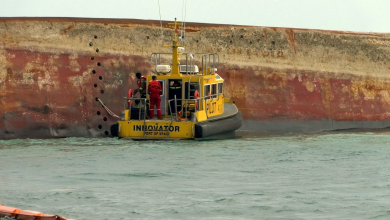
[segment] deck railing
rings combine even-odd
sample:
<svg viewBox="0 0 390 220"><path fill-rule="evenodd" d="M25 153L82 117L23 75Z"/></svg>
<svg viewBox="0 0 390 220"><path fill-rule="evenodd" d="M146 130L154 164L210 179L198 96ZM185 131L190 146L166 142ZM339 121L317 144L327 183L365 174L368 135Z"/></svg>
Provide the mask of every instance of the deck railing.
<svg viewBox="0 0 390 220"><path fill-rule="evenodd" d="M178 106L176 102L181 101L182 103L181 107L179 112L185 110L183 114L184 118L188 118L188 113L189 105L193 103L195 109L194 113L196 114L197 111L201 111L206 110L206 115L207 113L207 108L206 101L210 99L212 100L218 98L219 101L220 96L218 95L224 95L221 93L194 99L174 99L168 100L169 115L167 116L171 118L171 120L178 117L177 116L178 113L176 108L176 112L172 112L172 110L171 106ZM128 100L132 100L134 101L138 100L141 102L145 103L143 107L139 108L138 117L138 120L142 120L146 120L147 110L147 98L132 98L124 97L125 102L124 103L124 109L127 109L126 104ZM130 107L129 112L129 119L132 120L137 120L137 119L132 119L131 116L132 112ZM196 108L196 103L198 103L198 108ZM183 103L186 103L185 107L184 108ZM142 113L143 111L144 115L142 117ZM120 119L124 121L124 118ZM172 104L170 103L175 102Z"/></svg>
<svg viewBox="0 0 390 220"><path fill-rule="evenodd" d="M195 57L200 55L201 59L201 67L202 71L198 74L204 75L215 74L215 67L219 64L220 60L219 54L215 53L183 53L180 55L185 56L185 62L186 70L187 70L191 69L189 67L196 64ZM157 65L161 65L163 60L162 56L166 55L170 55L173 53L162 52L158 52L160 53L152 53L150 57L151 63L155 65L155 67L154 72L157 73ZM190 71L186 71L185 73L186 75L191 74L195 74L195 72Z"/></svg>

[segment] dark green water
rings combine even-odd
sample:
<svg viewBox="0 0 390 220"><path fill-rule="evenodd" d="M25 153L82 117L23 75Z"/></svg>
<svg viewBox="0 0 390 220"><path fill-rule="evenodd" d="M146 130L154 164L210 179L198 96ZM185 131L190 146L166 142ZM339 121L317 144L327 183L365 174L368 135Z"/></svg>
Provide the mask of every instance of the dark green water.
<svg viewBox="0 0 390 220"><path fill-rule="evenodd" d="M18 140L0 141L0 201L2 205L60 215L70 218L83 219L390 219L390 133L333 133L307 135L249 136L231 140L196 142L192 141L151 141L137 142L128 140L73 138L46 140Z"/></svg>

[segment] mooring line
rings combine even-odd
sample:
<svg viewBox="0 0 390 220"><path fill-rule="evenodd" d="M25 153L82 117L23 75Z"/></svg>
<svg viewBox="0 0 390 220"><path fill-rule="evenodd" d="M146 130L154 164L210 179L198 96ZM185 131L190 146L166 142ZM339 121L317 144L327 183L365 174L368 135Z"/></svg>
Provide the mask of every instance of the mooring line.
<svg viewBox="0 0 390 220"><path fill-rule="evenodd" d="M98 100L106 111L112 116L117 118L121 118L118 116L109 109L108 108L105 104L104 106L104 104L98 97Z"/></svg>

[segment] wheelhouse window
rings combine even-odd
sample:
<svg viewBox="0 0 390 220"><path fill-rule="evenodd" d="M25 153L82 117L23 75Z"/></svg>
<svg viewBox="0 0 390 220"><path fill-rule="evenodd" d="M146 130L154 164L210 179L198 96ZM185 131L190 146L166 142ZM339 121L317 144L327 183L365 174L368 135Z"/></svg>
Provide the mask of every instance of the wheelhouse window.
<svg viewBox="0 0 390 220"><path fill-rule="evenodd" d="M161 84L160 85L162 90L162 94L159 96L164 96L165 92L164 81L160 80L157 81Z"/></svg>
<svg viewBox="0 0 390 220"><path fill-rule="evenodd" d="M211 87L211 91L212 97L216 97L217 93L217 84L212 84Z"/></svg>
<svg viewBox="0 0 390 220"><path fill-rule="evenodd" d="M192 99L194 98L194 95L195 91L199 91L198 92L201 98L201 96L199 87L199 83L197 82L191 82L189 88L188 86L188 82L185 82L185 99L189 99L188 97L188 93L190 95L190 99ZM188 90L189 89L191 90ZM189 91L191 92L188 92Z"/></svg>
<svg viewBox="0 0 390 220"><path fill-rule="evenodd" d="M218 83L218 94L222 94L223 92L223 83Z"/></svg>
<svg viewBox="0 0 390 220"><path fill-rule="evenodd" d="M206 98L207 100L210 94L211 96L210 85L205 85L204 88L204 95Z"/></svg>

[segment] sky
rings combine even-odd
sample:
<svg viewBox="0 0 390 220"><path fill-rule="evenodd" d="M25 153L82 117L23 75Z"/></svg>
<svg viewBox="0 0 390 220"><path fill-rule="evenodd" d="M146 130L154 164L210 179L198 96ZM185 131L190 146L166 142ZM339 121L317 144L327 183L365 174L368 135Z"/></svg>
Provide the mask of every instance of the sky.
<svg viewBox="0 0 390 220"><path fill-rule="evenodd" d="M160 11L162 20L172 20L176 17L180 20L184 20L189 22L246 25L255 26L300 28L365 32L381 32L390 33L390 0L1 0L0 17L75 17L98 18L122 18L156 20L160 19Z"/></svg>

